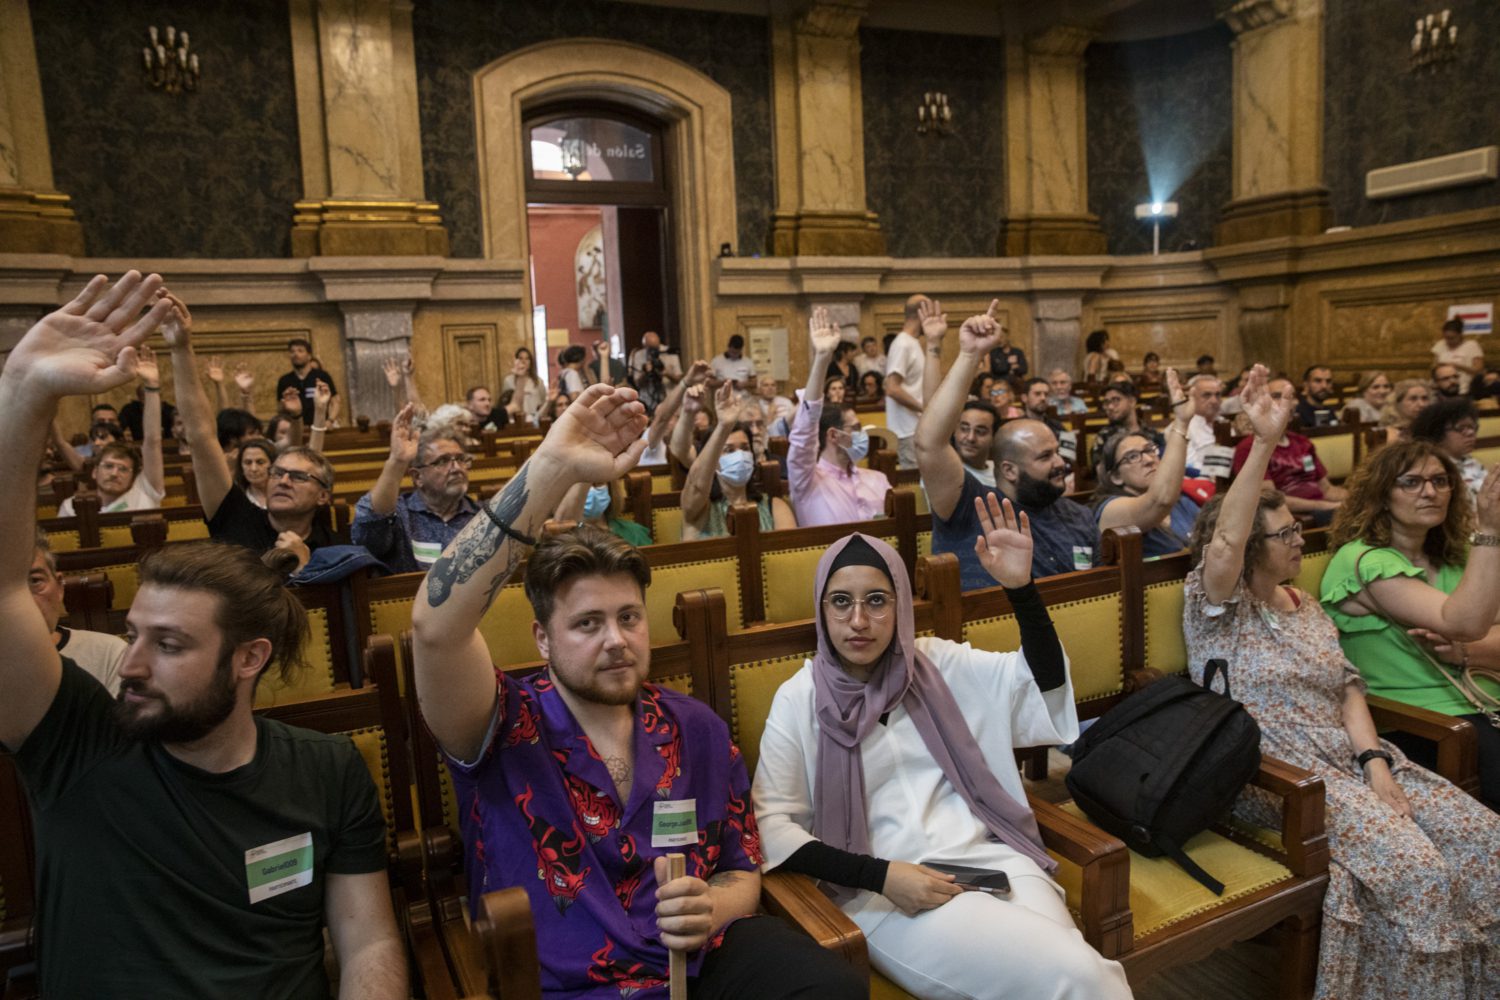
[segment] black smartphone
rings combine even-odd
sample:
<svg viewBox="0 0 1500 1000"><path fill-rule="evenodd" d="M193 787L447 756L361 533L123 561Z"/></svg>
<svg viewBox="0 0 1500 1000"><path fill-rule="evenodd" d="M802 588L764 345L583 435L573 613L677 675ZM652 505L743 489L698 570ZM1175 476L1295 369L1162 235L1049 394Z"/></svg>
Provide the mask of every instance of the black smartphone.
<svg viewBox="0 0 1500 1000"><path fill-rule="evenodd" d="M1011 891L1008 877L1004 871L967 866L930 862L923 862L924 866L956 877L956 884L966 889L972 889L1000 895L1009 895Z"/></svg>

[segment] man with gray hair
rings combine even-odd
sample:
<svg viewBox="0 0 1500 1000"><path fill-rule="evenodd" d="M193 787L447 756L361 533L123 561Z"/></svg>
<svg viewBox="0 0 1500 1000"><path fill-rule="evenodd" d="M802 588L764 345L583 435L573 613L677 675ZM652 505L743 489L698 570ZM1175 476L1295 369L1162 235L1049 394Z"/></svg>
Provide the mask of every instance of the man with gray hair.
<svg viewBox="0 0 1500 1000"><path fill-rule="evenodd" d="M426 571L480 509L467 495L472 456L468 453L461 432L450 426L436 426L420 432L415 422L413 405L407 404L392 423L390 453L372 490L357 502L350 538L396 572ZM400 494L401 480L409 471L415 490Z"/></svg>
<svg viewBox="0 0 1500 1000"><path fill-rule="evenodd" d="M1219 417L1223 404L1222 382L1213 374L1196 374L1189 380L1186 387L1188 404L1193 408L1193 415L1188 426L1188 447L1186 463L1190 476L1205 472L1205 464L1218 464L1208 462L1217 444L1214 426ZM1214 472L1223 474L1221 469L1215 468Z"/></svg>
<svg viewBox="0 0 1500 1000"><path fill-rule="evenodd" d="M60 622L64 614L64 583L57 569L56 559L45 534L38 530L27 586L50 631L55 648L100 682L112 697L118 694L120 686L119 668L128 650L128 644L118 636L62 626Z"/></svg>

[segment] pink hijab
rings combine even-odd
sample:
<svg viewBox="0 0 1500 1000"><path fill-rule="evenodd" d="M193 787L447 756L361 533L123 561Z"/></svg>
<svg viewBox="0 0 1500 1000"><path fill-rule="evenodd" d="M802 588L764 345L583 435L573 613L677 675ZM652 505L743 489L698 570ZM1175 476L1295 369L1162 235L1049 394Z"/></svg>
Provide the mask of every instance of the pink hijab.
<svg viewBox="0 0 1500 1000"><path fill-rule="evenodd" d="M1045 851L1032 810L1008 794L989 767L953 695L934 664L915 647L912 587L898 554L880 539L855 533L831 546L820 561L816 577L818 649L813 661L816 717L820 728L817 771L813 792L815 837L835 847L865 855L871 852L860 744L885 714L901 704L909 711L927 749L968 806L996 838L1052 873L1057 864ZM897 621L892 643L866 683L846 674L826 632L821 602L836 559L858 539L880 558L895 590Z"/></svg>

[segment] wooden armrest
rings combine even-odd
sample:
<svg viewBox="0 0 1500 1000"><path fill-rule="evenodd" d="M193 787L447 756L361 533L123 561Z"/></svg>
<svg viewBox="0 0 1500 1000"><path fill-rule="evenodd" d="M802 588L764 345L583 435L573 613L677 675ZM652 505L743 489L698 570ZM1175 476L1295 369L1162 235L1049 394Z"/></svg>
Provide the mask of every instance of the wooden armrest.
<svg viewBox="0 0 1500 1000"><path fill-rule="evenodd" d="M540 971L533 923L528 896L523 888L511 887L484 893L474 924L474 932L483 944L489 969L491 993L507 1000L541 1000Z"/></svg>
<svg viewBox="0 0 1500 1000"><path fill-rule="evenodd" d="M1436 743L1437 752L1436 771L1440 775L1471 794L1477 794L1479 788L1478 737L1471 724L1466 720L1377 696L1367 695L1367 703L1377 728L1399 730Z"/></svg>
<svg viewBox="0 0 1500 1000"><path fill-rule="evenodd" d="M761 906L767 913L781 918L812 938L820 947L835 952L862 972L868 981L869 963L866 942L858 926L819 889L811 878L797 873L778 871L762 875L761 890Z"/></svg>
<svg viewBox="0 0 1500 1000"><path fill-rule="evenodd" d="M1324 784L1321 778L1309 772L1263 754L1260 766L1250 783L1282 799L1282 840L1287 866L1298 876L1305 877L1325 873L1328 866L1328 849L1325 829Z"/></svg>
<svg viewBox="0 0 1500 1000"><path fill-rule="evenodd" d="M1114 958L1129 951L1133 944L1133 918L1129 901L1129 852L1123 842L1051 803L1032 797L1030 803L1036 817L1045 846L1082 869L1080 912L1084 939L1106 958Z"/></svg>

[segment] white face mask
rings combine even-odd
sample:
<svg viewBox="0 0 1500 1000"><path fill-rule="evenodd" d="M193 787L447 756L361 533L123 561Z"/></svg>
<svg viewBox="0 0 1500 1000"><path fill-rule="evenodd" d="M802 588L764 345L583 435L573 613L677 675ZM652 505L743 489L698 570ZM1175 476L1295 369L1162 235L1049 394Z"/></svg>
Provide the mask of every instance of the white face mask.
<svg viewBox="0 0 1500 1000"><path fill-rule="evenodd" d="M843 447L851 461L858 462L867 456L869 449L869 437L868 432L861 430L848 432L851 440L849 445Z"/></svg>
<svg viewBox="0 0 1500 1000"><path fill-rule="evenodd" d="M610 503L610 492L606 485L592 486L585 497L583 512L585 518L591 520L602 516Z"/></svg>
<svg viewBox="0 0 1500 1000"><path fill-rule="evenodd" d="M754 456L748 449L721 454L718 466L718 475L723 482L736 487L744 486L751 477L754 467Z"/></svg>

